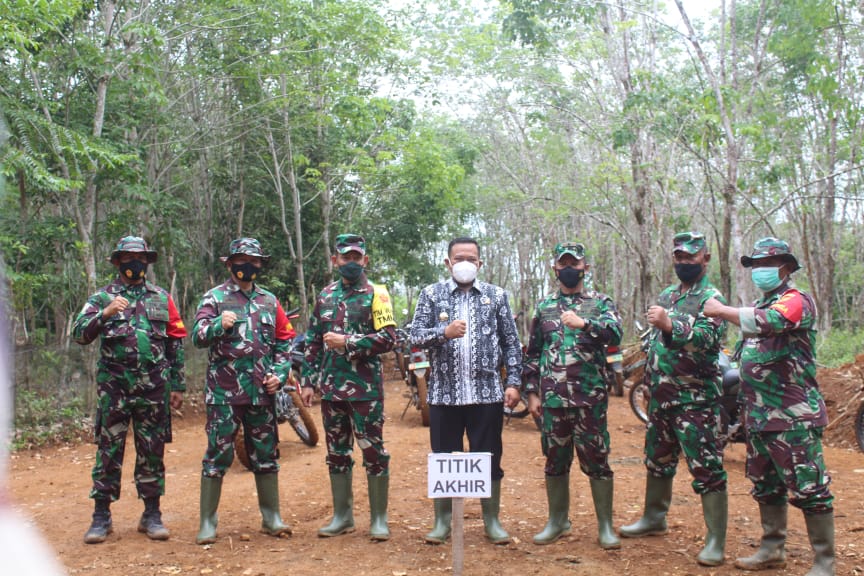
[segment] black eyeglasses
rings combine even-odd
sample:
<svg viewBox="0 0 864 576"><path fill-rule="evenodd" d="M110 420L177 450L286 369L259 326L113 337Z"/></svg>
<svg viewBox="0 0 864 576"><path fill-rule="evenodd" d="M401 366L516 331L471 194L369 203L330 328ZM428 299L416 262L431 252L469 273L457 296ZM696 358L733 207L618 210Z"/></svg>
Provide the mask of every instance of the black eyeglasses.
<svg viewBox="0 0 864 576"><path fill-rule="evenodd" d="M673 242L677 244L678 243L684 243L689 242L695 240L704 240L705 237L704 234L691 232L684 232L676 234L673 238Z"/></svg>

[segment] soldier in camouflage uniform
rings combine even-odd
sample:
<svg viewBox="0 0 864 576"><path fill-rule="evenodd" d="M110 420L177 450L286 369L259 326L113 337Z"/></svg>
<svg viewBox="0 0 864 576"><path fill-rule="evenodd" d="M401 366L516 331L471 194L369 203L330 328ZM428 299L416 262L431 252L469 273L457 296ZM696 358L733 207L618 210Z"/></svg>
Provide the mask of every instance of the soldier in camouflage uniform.
<svg viewBox="0 0 864 576"><path fill-rule="evenodd" d="M830 478L826 470L821 441L823 430L828 422L826 407L816 379L815 343L817 319L816 305L810 295L791 286L790 275L801 267L786 242L772 237L757 240L751 256L741 256L741 265L752 269L752 281L763 294L752 307L734 308L712 299L705 303L705 316L722 318L740 326L743 338L740 361L741 386L744 403L742 409L746 431L747 453L746 474L753 483L752 495L759 505L763 533L760 547L754 555L736 560L735 566L746 571L785 567L785 541L787 529L787 501L803 511L811 546L814 551L814 564L807 576L822 576L835 574L833 497L829 489Z"/></svg>
<svg viewBox="0 0 864 576"><path fill-rule="evenodd" d="M206 430L208 445L203 459L200 499L200 528L196 540L198 544L214 543L217 535L217 512L224 475L234 459L234 441L240 424L244 427L244 438L256 484L262 520L262 532L272 536L291 535L291 528L282 521L279 508L278 471L278 425L275 415L274 394L288 379L290 368L290 346L295 333L278 299L256 282L269 256L264 254L258 241L253 238L238 238L230 243L228 256L221 258L230 274L230 279L205 294L197 310L192 335L195 346L208 349L208 366L205 395L207 417Z"/></svg>
<svg viewBox="0 0 864 576"><path fill-rule="evenodd" d="M160 496L165 492L164 446L171 438L169 405L181 408L185 389L183 338L188 334L171 296L165 290L145 280L147 265L156 261L157 255L141 237L128 236L120 239L109 260L118 270L117 278L91 296L75 320L72 337L83 346L99 337L101 346L97 374L98 397L95 423L96 461L92 471L93 485L90 495L96 502L92 523L84 538L85 543L101 543L113 531L109 504L120 497L121 471L129 422L132 421L135 446L137 454L134 475L138 496L144 500L145 508L137 529L152 539L165 540L170 536L161 519Z"/></svg>
<svg viewBox="0 0 864 576"><path fill-rule="evenodd" d="M635 523L621 527L620 535L631 538L667 533L666 515L671 504L672 486L679 456L682 452L693 477L692 488L700 495L707 532L704 545L697 557L698 564L713 566L723 564L728 513L727 475L723 467L723 446L719 438L722 385L718 359L726 328L725 322L718 318L707 318L702 312L703 305L710 297L723 302L723 297L707 278L706 271L711 256L702 233L682 232L673 237L674 270L681 283L669 286L660 294L657 304L649 307L646 318L653 327L647 367L650 382L649 421L644 442L647 472L644 515Z"/></svg>
<svg viewBox="0 0 864 576"><path fill-rule="evenodd" d="M361 450L366 471L370 513L370 539L378 541L388 540L390 536L387 520L390 456L383 445L383 388L380 355L392 349L396 338L392 307L386 287L369 282L364 271L369 262L364 238L355 234L337 235L332 264L338 269L341 279L329 285L318 295L306 336L306 347L302 399L309 407L316 387L321 394L321 407L327 447L327 458L334 508L334 513L330 523L318 530L319 537L330 537L354 531L352 478L354 437Z"/></svg>
<svg viewBox="0 0 864 576"><path fill-rule="evenodd" d="M613 493L613 473L609 465L610 440L607 428L608 394L602 372L605 365L605 345L619 345L622 336L621 321L614 302L607 295L584 289L584 276L591 266L586 262L584 245L577 243L566 243L555 246L555 261L552 267L559 284L557 291L543 299L537 306L532 322L523 372L530 411L536 417L540 416L542 403L543 429L541 439L543 453L546 457L545 471L549 518L544 530L534 536L534 544L549 544L570 533L569 506L569 475L575 448L582 472L588 475L597 518L600 547L606 549L620 548L620 540L612 527Z"/></svg>

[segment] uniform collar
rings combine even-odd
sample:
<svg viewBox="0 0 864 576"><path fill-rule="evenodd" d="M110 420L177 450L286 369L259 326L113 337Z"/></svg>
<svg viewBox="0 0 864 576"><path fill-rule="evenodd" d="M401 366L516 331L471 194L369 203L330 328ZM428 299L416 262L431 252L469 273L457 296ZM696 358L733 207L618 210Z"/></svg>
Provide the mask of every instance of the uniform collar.
<svg viewBox="0 0 864 576"><path fill-rule="evenodd" d="M447 279L446 283L449 293L453 294L452 293L458 290L461 291L462 289L455 281L452 277ZM475 279L471 287L468 292L480 292L479 281Z"/></svg>

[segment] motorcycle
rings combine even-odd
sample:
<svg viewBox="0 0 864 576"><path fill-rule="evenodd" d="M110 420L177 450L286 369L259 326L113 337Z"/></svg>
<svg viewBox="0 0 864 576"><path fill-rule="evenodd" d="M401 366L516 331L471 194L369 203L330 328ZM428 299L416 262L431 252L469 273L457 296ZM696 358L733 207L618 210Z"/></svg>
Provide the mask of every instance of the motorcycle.
<svg viewBox="0 0 864 576"><path fill-rule="evenodd" d="M740 375L737 363L733 361L727 350L721 350L718 362L722 376L722 394L720 402L720 430L719 440L724 447L731 442L745 442L744 429L740 417L740 403L738 399L740 384ZM644 423L648 423L648 404L650 400L649 374L644 368L647 361L647 352L650 341L650 329L642 333L640 346L643 356L630 365L640 364L642 373L638 383L632 384L629 395L629 403L635 415Z"/></svg>
<svg viewBox="0 0 864 576"><path fill-rule="evenodd" d="M408 388L408 401L400 417L403 419L409 407L413 406L420 411L422 425L426 427L430 426L430 421L428 401L427 372L431 367L425 350L411 346L408 332L410 328L410 324L403 329L397 329L397 344L394 348L396 352L396 360L404 381Z"/></svg>
<svg viewBox="0 0 864 576"><path fill-rule="evenodd" d="M274 410L276 417L277 425L287 422L305 445L312 447L316 446L319 440L319 434L313 417L309 409L303 405L299 394L300 372L304 360L305 336L301 334L295 337L290 351L291 369L288 382L274 394ZM251 469L251 463L245 440L244 427L240 426L235 437L234 446L235 454L240 463L247 469ZM297 317L296 309L288 313L289 319Z"/></svg>
<svg viewBox="0 0 864 576"><path fill-rule="evenodd" d="M606 383L608 392L612 395L621 397L624 393L624 384L625 378L623 366L623 354L620 347L613 345L608 345L606 348L606 365L604 368L604 379Z"/></svg>

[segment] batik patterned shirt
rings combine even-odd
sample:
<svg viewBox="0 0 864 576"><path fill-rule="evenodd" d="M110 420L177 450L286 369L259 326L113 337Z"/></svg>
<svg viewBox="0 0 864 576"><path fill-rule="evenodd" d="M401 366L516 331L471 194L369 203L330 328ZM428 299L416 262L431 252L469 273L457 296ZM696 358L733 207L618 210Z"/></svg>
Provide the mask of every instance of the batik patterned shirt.
<svg viewBox="0 0 864 576"><path fill-rule="evenodd" d="M519 387L522 359L520 343L507 292L498 286L478 281L467 291L461 289L451 278L426 287L420 294L411 327L411 341L413 345L429 349L431 372L428 401L433 405L461 405L486 404L503 402L503 389L501 383L501 368L506 367L506 387ZM466 320L467 329L464 337L448 340L444 335L445 327L455 319Z"/></svg>

